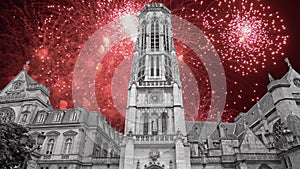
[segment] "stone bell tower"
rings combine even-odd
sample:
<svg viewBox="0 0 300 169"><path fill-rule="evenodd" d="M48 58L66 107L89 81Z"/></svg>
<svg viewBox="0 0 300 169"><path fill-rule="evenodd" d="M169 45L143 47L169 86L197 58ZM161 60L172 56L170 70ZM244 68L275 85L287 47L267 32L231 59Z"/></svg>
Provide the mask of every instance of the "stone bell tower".
<svg viewBox="0 0 300 169"><path fill-rule="evenodd" d="M171 25L172 16L169 9L159 3L155 3L146 5L139 14L139 20L138 35L134 52L134 56L128 90L128 99L126 113L125 136L123 142L120 163L120 168L158 168L186 169L190 168L189 148L185 143L186 130L185 125L181 83L179 75L179 70L172 32L172 23Z"/></svg>

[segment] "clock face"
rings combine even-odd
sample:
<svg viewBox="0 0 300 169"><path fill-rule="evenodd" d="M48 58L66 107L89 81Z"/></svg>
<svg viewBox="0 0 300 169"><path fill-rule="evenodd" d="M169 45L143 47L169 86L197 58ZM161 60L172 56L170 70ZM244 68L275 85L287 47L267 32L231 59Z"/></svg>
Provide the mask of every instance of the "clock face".
<svg viewBox="0 0 300 169"><path fill-rule="evenodd" d="M158 94L151 94L150 98L150 102L153 103L159 103L161 99L160 100L160 95Z"/></svg>
<svg viewBox="0 0 300 169"><path fill-rule="evenodd" d="M4 107L0 108L0 121L5 122L10 122L14 121L15 115L15 113L13 109L9 107Z"/></svg>
<svg viewBox="0 0 300 169"><path fill-rule="evenodd" d="M295 85L295 86L300 87L300 79L299 78L295 78L293 81Z"/></svg>

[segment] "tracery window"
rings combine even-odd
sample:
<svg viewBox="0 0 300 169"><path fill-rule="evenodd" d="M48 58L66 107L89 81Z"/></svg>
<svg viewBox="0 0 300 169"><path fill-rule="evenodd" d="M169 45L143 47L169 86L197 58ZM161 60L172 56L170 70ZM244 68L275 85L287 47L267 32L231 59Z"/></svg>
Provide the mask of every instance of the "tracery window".
<svg viewBox="0 0 300 169"><path fill-rule="evenodd" d="M154 19L151 23L151 51L159 51L159 24L157 19Z"/></svg>

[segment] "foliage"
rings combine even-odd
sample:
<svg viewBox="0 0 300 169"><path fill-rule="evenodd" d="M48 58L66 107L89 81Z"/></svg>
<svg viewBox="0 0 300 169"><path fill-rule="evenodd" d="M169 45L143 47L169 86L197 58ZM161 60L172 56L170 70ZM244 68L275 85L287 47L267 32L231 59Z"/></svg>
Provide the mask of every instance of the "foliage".
<svg viewBox="0 0 300 169"><path fill-rule="evenodd" d="M17 166L22 167L23 164L26 158L29 159L30 157L30 153L32 153L28 150L32 147L33 143L33 139L29 138L28 133L29 129L28 128L18 124L14 123L6 123L0 122L0 168L3 169L9 168L13 168Z"/></svg>

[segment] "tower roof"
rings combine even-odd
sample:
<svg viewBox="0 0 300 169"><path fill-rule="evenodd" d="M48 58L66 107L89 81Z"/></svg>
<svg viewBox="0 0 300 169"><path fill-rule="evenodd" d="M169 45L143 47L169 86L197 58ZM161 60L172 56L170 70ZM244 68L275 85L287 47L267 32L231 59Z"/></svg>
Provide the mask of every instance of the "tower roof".
<svg viewBox="0 0 300 169"><path fill-rule="evenodd" d="M151 11L162 11L166 13L171 14L171 11L165 6L161 3L153 3L145 5L145 7L140 11L139 16L140 16L144 13Z"/></svg>

